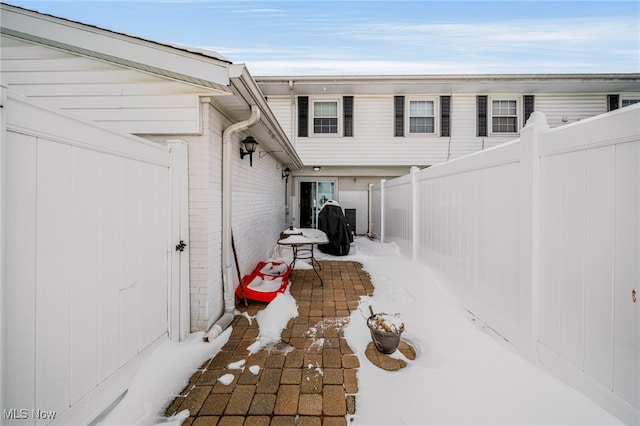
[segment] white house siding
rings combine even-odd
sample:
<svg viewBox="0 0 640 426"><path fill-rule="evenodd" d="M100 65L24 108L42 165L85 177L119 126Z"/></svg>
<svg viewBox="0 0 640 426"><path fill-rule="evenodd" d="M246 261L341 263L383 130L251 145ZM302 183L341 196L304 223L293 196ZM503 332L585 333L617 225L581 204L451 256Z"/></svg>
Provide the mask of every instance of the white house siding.
<svg viewBox="0 0 640 426"><path fill-rule="evenodd" d="M304 163L310 165L318 164L347 166L354 165L368 165L389 166L402 165L429 164L429 159L446 160L447 140L435 136L417 137L413 136L399 137L394 137L393 132L394 121L393 102L393 96L371 96L358 96L354 98L354 137L328 136L322 135L303 138L297 136L295 146ZM322 99L322 97L310 97L310 100ZM329 95L326 99L336 99Z"/></svg>
<svg viewBox="0 0 640 426"><path fill-rule="evenodd" d="M291 98L288 96L268 96L267 101L269 106L289 140L293 143L295 143L296 128L292 127L295 123L295 120L292 115L295 111L291 104Z"/></svg>
<svg viewBox="0 0 640 426"><path fill-rule="evenodd" d="M96 121L112 129L133 134L192 134L200 132L198 94L205 94L204 89L139 71L129 69L94 59L86 58L59 50L2 36L0 42L2 53L2 66L0 76L2 83L17 92L62 109L74 115Z"/></svg>
<svg viewBox="0 0 640 426"><path fill-rule="evenodd" d="M556 127L608 112L607 111L607 94L587 94L583 95L569 94L541 94L536 96L535 101L535 109L545 114L548 124L552 127ZM562 121L564 117L567 121Z"/></svg>
<svg viewBox="0 0 640 426"><path fill-rule="evenodd" d="M269 104L306 165L360 166L365 165L433 165L501 144L517 138L518 134L499 135L491 134L485 137L478 137L476 129L477 121L476 96L481 93L415 94L437 98L442 95L451 95L451 137L409 135L402 137L393 137L394 114L393 109L393 95L354 95L354 137L324 136L297 137L297 105L292 104L290 96L269 95ZM535 110L546 114L550 127L557 127L607 112L607 92L586 94L576 93L535 93ZM524 126L522 93L485 93L491 98L513 98L518 100L519 127ZM316 99L340 99L342 95L323 95L309 95L310 102ZM415 95L404 93L407 98Z"/></svg>

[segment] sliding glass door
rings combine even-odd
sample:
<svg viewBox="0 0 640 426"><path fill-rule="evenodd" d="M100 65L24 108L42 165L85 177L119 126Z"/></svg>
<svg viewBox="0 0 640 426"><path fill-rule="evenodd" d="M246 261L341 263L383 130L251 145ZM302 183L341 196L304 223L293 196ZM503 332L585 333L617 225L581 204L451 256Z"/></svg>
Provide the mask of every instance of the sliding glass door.
<svg viewBox="0 0 640 426"><path fill-rule="evenodd" d="M300 195L299 211L300 223L300 228L317 228L317 217L320 210L327 201L336 199L336 182L332 180L311 180L309 181L301 181L299 193Z"/></svg>

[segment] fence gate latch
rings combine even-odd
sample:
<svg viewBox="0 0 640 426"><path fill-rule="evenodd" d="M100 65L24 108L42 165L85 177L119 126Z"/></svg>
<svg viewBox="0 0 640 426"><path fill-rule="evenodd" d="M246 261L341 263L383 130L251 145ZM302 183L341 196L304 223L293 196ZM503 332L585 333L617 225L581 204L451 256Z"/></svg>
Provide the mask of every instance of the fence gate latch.
<svg viewBox="0 0 640 426"><path fill-rule="evenodd" d="M176 251L183 252L185 248L188 245L182 240L181 239L179 244L175 246L176 250Z"/></svg>

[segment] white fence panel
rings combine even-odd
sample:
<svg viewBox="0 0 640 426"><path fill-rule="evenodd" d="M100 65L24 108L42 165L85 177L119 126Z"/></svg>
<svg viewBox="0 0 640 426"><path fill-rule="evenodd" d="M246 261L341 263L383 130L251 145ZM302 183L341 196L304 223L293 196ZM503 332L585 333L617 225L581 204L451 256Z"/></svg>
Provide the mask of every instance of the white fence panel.
<svg viewBox="0 0 640 426"><path fill-rule="evenodd" d="M407 254L411 254L412 230L412 219L411 182L410 175L409 175L384 182L384 189L385 205L388 206L384 215L384 221L385 239L389 241L393 241L397 243L402 253Z"/></svg>
<svg viewBox="0 0 640 426"><path fill-rule="evenodd" d="M466 157L420 171L416 177L418 189L422 202L417 214L421 229L418 238L416 259L428 264L464 301L466 307L491 325L512 342L518 342L520 292L518 279L519 247L519 195L518 174L519 142L514 142L500 149L486 150L483 156Z"/></svg>
<svg viewBox="0 0 640 426"><path fill-rule="evenodd" d="M126 388L136 365L168 334L169 275L168 252L171 227L169 212L169 149L140 139L117 134L68 117L10 93L3 109L7 123L3 138L3 222L5 239L3 243L4 271L2 286L3 333L2 338L2 408L37 409L57 412L53 424L76 424L90 421ZM47 424L52 420L37 420L31 416L27 419L5 419L8 423Z"/></svg>
<svg viewBox="0 0 640 426"><path fill-rule="evenodd" d="M601 116L550 130L538 112L521 134L522 139L425 169L414 175L414 192L406 192L408 176L382 183L380 202L372 203L372 217L384 217L380 238L399 242L405 249L410 248L414 259L430 266L460 298L463 305L510 341L528 358L535 357L555 374L631 425L640 422L640 261L640 106L632 106Z"/></svg>
<svg viewBox="0 0 640 426"><path fill-rule="evenodd" d="M383 182L380 184L372 185L370 188L370 209L371 214L370 227L371 227L370 232L372 236L379 239L383 239L382 236L382 199L381 201L382 193L382 188Z"/></svg>
<svg viewBox="0 0 640 426"><path fill-rule="evenodd" d="M640 304L632 302L632 293L640 281L640 163L639 108L633 107L550 131L540 141L541 191L541 246L539 307L540 329L538 349L542 363L554 372L630 423L637 422L640 405Z"/></svg>

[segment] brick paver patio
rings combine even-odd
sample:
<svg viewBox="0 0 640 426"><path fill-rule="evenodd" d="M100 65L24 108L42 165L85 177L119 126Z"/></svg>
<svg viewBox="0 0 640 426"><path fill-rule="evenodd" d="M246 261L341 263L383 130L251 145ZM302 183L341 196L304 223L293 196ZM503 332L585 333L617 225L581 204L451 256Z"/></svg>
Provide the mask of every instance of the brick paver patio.
<svg viewBox="0 0 640 426"><path fill-rule="evenodd" d="M312 270L294 270L291 276L291 293L298 303L298 317L291 320L282 334L282 343L250 355L246 348L255 341L259 331L257 321L249 322L245 316L235 316L230 340L216 357L208 361L192 377L189 384L165 411L169 416L188 408L191 416L182 424L186 426L225 425L293 425L334 426L347 424L347 416L355 413L358 387L356 376L359 361L342 335L352 310L357 309L360 297L374 292L370 279L360 263L347 261L321 261L323 286ZM251 317L266 307L265 303L250 301L247 308L241 301L237 306L240 311L246 311ZM229 368L239 361L244 361L243 368L237 369ZM230 378L229 373L234 378L227 386L219 378Z"/></svg>

